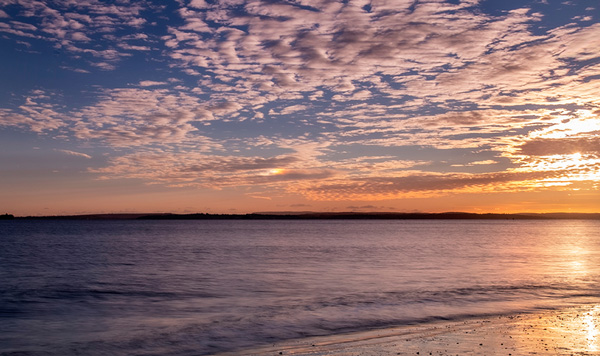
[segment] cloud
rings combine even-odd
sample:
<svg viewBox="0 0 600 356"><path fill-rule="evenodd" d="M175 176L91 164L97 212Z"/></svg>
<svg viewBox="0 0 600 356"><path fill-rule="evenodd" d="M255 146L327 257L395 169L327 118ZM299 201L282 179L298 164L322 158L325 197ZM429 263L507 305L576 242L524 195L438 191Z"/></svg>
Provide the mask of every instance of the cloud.
<svg viewBox="0 0 600 356"><path fill-rule="evenodd" d="M67 66L62 66L59 68L63 69L79 73L90 73L90 71L83 69L79 68L75 68Z"/></svg>
<svg viewBox="0 0 600 356"><path fill-rule="evenodd" d="M258 1L250 1L241 9L239 4L228 6L226 1L211 5L201 3L202 12L188 9L179 13L187 21L204 21L210 19L227 19L220 28L209 29L221 35L206 39L184 27L169 29L173 36L163 37L168 46L172 48L171 57L187 71L209 68L236 85L238 94L264 98L263 91L272 94L270 100L279 100L284 92L316 92L324 88L336 93L332 98L338 102L368 100L374 96L374 87L392 97L413 96L433 98L439 103L467 100L471 103L492 98L506 100L512 98L514 105L531 99L533 94L537 103L541 98L536 89L557 89L552 73L565 68L564 58L585 59L593 54L599 31L593 26L548 31L547 35L534 35L529 30L532 22L540 21L540 15L525 9L518 9L500 17L491 17L475 11L466 3L456 5L434 2L416 4L411 8L412 2L400 3L391 8L381 4L372 4L370 12L351 2L347 4L323 2L310 3L311 9L288 4L268 4ZM248 26L245 33L227 26ZM208 81L208 85L220 91L220 84ZM528 97L519 97L525 90L531 91Z"/></svg>
<svg viewBox="0 0 600 356"><path fill-rule="evenodd" d="M171 143L182 142L189 138L189 134L197 130L191 123L197 121L203 121L202 104L195 98L183 93L171 92L165 89L117 89L106 91L100 95L100 101L95 104L70 113L70 120L74 122L72 132L79 139L104 141L116 146L126 146L156 143Z"/></svg>
<svg viewBox="0 0 600 356"><path fill-rule="evenodd" d="M163 89L145 89L119 88L111 90L103 90L97 93L98 101L91 105L65 112L59 103L51 103L57 95L33 94L27 97L24 104L15 109L0 109L0 125L26 127L35 132L46 133L62 130L64 134L68 133L79 140L93 140L118 147L162 143L180 143L193 138L189 135L198 129L191 124L215 118L210 110L214 110L215 115L235 109L235 105L225 103L221 106L213 107L185 93ZM200 142L206 139L197 134L193 139Z"/></svg>
<svg viewBox="0 0 600 356"><path fill-rule="evenodd" d="M25 98L23 103L15 110L0 108L0 125L5 127L14 126L22 128L26 128L37 133L43 133L48 131L57 130L65 126L66 124L61 114L58 110L58 105L50 101L55 93L38 90L33 90Z"/></svg>
<svg viewBox="0 0 600 356"><path fill-rule="evenodd" d="M497 161L493 160L486 160L484 161L477 161L466 164L453 164L452 167L469 167L483 165L493 165L498 163Z"/></svg>
<svg viewBox="0 0 600 356"><path fill-rule="evenodd" d="M35 26L30 24L17 21L10 21L10 25L11 24L13 29L24 31L36 31L38 28Z"/></svg>
<svg viewBox="0 0 600 356"><path fill-rule="evenodd" d="M230 172L254 170L266 170L269 176L272 169L277 169L281 167L285 167L299 159L291 156L283 157L273 157L269 158L255 157L228 157L220 159L214 156L212 162L208 162L200 164L196 164L180 170L182 172L198 172L214 170L222 172ZM215 168L215 162L219 166ZM280 176L285 173L279 173ZM217 158L217 162L213 161Z"/></svg>
<svg viewBox="0 0 600 356"><path fill-rule="evenodd" d="M281 2L254 0L178 1L168 11L144 1L110 3L86 0L75 3L13 2L20 15L0 22L0 29L6 36L43 40L82 63L101 70L117 70L122 61L145 59L148 65L164 65L149 78L136 77L128 82L86 91L96 99L66 106L59 95L29 93L17 107L0 109L0 125L26 128L37 133L102 145L112 150L106 166L90 170L105 178L130 178L158 184L212 187L263 186L316 199L384 199L412 194L445 194L452 191L471 192L547 189L553 184L568 184L568 180L590 180L599 170L593 166L598 155L598 121L600 24L581 21L553 28L549 16L524 7L496 14L487 14L477 1L336 1L304 0ZM474 167L485 173L448 173L449 167ZM435 156L448 151L462 155L453 161ZM70 65L63 68L81 72L88 70Z"/></svg>
<svg viewBox="0 0 600 356"><path fill-rule="evenodd" d="M294 105L285 107L278 113L276 114L282 115L287 115L298 112L305 111L308 107L305 105ZM273 109L270 113L272 115L277 113L273 111Z"/></svg>
<svg viewBox="0 0 600 356"><path fill-rule="evenodd" d="M89 170L105 179L126 178L136 178L166 184L200 186L218 189L224 187L258 185L270 186L275 187L284 182L314 180L326 178L333 176L334 171L323 169L309 169L295 168L300 166L304 163L299 157L292 155L269 157L247 157L227 155L219 155L190 152L173 154L157 149L149 151L127 155L111 159L108 166L103 168Z"/></svg>
<svg viewBox="0 0 600 356"><path fill-rule="evenodd" d="M142 51L150 51L151 49L151 47L147 46L136 45L132 45L125 43L119 43L118 46L123 49L125 50Z"/></svg>
<svg viewBox="0 0 600 356"><path fill-rule="evenodd" d="M208 6L205 0L191 0L189 4L190 7L199 9L203 9L208 7Z"/></svg>
<svg viewBox="0 0 600 356"><path fill-rule="evenodd" d="M115 65L108 62L95 62L91 63L91 65L97 68L107 71L111 71L116 69L116 67Z"/></svg>
<svg viewBox="0 0 600 356"><path fill-rule="evenodd" d="M519 153L530 156L546 156L559 155L586 154L592 154L599 158L600 158L600 133L595 137L548 139L541 138L528 141L519 146Z"/></svg>
<svg viewBox="0 0 600 356"><path fill-rule="evenodd" d="M356 210L369 210L376 209L377 207L373 205L365 205L361 206L347 206L347 209Z"/></svg>
<svg viewBox="0 0 600 356"><path fill-rule="evenodd" d="M536 189L547 189L560 183L562 178L567 177L574 172L568 170L557 171L525 172L509 172L478 174L416 174L400 177L388 177L325 182L312 186L304 185L293 190L313 200L351 200L372 201L403 198L462 193L474 193L512 191L528 191ZM565 179L560 185L570 185L569 179Z"/></svg>
<svg viewBox="0 0 600 356"><path fill-rule="evenodd" d="M91 41L91 39L81 32L73 32L70 36L71 39L75 41L80 41L87 42Z"/></svg>
<svg viewBox="0 0 600 356"><path fill-rule="evenodd" d="M92 58L87 58L91 65L107 70L114 70L116 62L130 54L123 52L119 52L112 48L112 41L106 41L104 35L122 29L138 29L147 22L140 14L146 11L157 11L161 8L145 1L130 3L123 3L107 4L93 0L82 0L75 3L66 2L22 1L9 2L17 14L12 22L0 23L0 31L21 37L35 38L53 43L56 48L64 49L75 57L92 54ZM125 50L147 50L146 46L137 46L120 43L119 47ZM114 63L109 64L100 62L93 58L99 56ZM0 10L0 18L9 18L5 11ZM87 48L79 47L86 44L90 44ZM20 19L28 22L15 20Z"/></svg>
<svg viewBox="0 0 600 356"><path fill-rule="evenodd" d="M313 206L309 204L308 204L291 204L290 207L293 208L308 208Z"/></svg>
<svg viewBox="0 0 600 356"><path fill-rule="evenodd" d="M159 86L163 86L168 84L167 82L153 81L149 80L146 80L139 82L138 86L144 87Z"/></svg>
<svg viewBox="0 0 600 356"><path fill-rule="evenodd" d="M60 152L71 156L82 157L87 159L91 159L93 157L89 155L82 153L69 150L61 149L55 149L56 152Z"/></svg>

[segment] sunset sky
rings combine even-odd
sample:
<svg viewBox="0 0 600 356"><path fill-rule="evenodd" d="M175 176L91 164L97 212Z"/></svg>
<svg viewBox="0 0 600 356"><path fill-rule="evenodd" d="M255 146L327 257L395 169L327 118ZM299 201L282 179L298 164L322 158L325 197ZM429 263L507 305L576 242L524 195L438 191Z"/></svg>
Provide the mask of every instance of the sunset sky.
<svg viewBox="0 0 600 356"><path fill-rule="evenodd" d="M600 3L596 0L453 0L180 0L174 1L0 0L0 214L35 215L136 212L178 212L241 213L262 211L537 212L600 212Z"/></svg>

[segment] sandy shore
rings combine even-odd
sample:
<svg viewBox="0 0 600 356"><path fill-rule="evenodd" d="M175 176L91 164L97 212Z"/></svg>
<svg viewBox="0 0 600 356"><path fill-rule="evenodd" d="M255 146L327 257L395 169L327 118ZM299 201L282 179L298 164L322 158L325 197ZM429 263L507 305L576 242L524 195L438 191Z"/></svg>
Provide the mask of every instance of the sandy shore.
<svg viewBox="0 0 600 356"><path fill-rule="evenodd" d="M553 355L600 355L600 304L549 311L475 319L458 322L437 322L416 326L399 327L366 332L293 340L255 349L222 354L219 356L246 355L301 355L312 356L333 355L338 356L401 355Z"/></svg>

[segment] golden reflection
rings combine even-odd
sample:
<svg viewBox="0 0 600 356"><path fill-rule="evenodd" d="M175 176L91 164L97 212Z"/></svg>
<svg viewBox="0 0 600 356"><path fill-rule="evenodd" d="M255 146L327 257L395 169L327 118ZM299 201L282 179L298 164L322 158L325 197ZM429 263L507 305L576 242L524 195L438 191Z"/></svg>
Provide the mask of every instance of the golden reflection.
<svg viewBox="0 0 600 356"><path fill-rule="evenodd" d="M600 331L598 326L600 315L600 304L591 306L574 308L560 311L549 312L537 315L525 316L514 325L513 332L509 332L510 340L514 342L512 345L517 354L562 355L580 355L597 354L600 350Z"/></svg>
<svg viewBox="0 0 600 356"><path fill-rule="evenodd" d="M583 317L584 324L586 328L587 336L586 338L588 346L588 351L595 352L600 350L598 335L599 333L596 316L600 315L600 306L594 306L590 312L586 313Z"/></svg>
<svg viewBox="0 0 600 356"><path fill-rule="evenodd" d="M574 246L565 250L565 258L568 258L568 274L571 276L577 276L577 278L581 278L582 275L586 275L589 273L587 263L587 257L588 251L581 246Z"/></svg>

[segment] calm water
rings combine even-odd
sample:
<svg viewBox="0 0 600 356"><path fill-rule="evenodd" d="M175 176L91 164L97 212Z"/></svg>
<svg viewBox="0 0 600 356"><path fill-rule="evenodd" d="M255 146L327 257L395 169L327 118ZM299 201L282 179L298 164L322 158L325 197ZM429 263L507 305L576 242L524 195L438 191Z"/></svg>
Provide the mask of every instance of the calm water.
<svg viewBox="0 0 600 356"><path fill-rule="evenodd" d="M201 355L272 343L285 339L431 321L563 306L597 301L600 296L600 221L561 221L80 221L0 221L0 354L39 355Z"/></svg>

